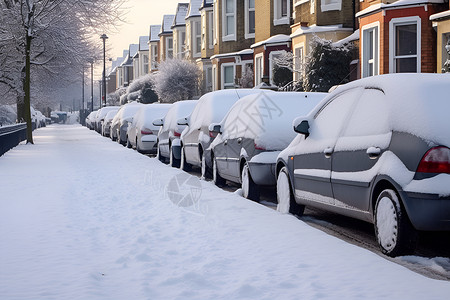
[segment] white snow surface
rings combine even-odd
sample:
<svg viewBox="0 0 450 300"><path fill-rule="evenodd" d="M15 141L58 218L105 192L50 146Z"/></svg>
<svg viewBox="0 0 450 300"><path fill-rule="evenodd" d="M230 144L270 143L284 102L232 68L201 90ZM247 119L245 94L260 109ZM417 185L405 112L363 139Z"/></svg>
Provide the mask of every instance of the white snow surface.
<svg viewBox="0 0 450 300"><path fill-rule="evenodd" d="M286 215L242 198L239 194L223 191L209 182L199 181L193 176L194 184L183 191L197 192L194 206L176 206L166 192L176 190L176 179L187 174L110 141L78 125L52 125L34 132L35 145L22 144L0 157L0 241L0 299L274 299L447 299L450 292L450 283L424 277L371 252L340 240L311 227L291 215Z"/></svg>

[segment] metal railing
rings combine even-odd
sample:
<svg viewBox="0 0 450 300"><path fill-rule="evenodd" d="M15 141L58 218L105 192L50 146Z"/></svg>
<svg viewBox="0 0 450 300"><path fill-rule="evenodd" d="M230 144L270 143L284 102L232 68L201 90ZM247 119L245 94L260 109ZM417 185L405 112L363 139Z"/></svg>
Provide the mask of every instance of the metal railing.
<svg viewBox="0 0 450 300"><path fill-rule="evenodd" d="M26 123L22 123L18 124L5 126L0 127L0 156L1 156L8 151L19 144L22 140L23 142L26 138L26 130L27 126Z"/></svg>

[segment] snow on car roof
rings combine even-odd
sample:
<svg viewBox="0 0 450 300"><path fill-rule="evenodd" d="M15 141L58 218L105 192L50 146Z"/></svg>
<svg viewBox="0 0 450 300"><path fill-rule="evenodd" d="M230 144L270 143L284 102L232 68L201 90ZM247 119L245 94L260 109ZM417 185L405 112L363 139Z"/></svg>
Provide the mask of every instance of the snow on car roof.
<svg viewBox="0 0 450 300"><path fill-rule="evenodd" d="M149 129L156 129L160 127L154 127L153 122L154 120L163 118L172 105L173 104L166 104L154 103L152 104L145 104L140 107L138 113L136 113L136 117L134 121L140 127L145 127Z"/></svg>
<svg viewBox="0 0 450 300"><path fill-rule="evenodd" d="M387 109L389 111L388 124L390 130L408 133L442 145L450 146L450 135L448 131L450 127L450 119L447 114L450 110L450 99L448 96L448 92L450 85L450 76L447 74L409 74L406 73L402 74L389 74L370 77L348 83L337 88L331 95L322 101L326 102L331 97L348 89L358 87L377 89L383 92L386 97Z"/></svg>
<svg viewBox="0 0 450 300"><path fill-rule="evenodd" d="M175 102L169 110L164 118L164 128L168 128L173 129L177 126L177 121L182 118L188 116L193 110L198 102L198 100L183 100L185 101L181 101Z"/></svg>

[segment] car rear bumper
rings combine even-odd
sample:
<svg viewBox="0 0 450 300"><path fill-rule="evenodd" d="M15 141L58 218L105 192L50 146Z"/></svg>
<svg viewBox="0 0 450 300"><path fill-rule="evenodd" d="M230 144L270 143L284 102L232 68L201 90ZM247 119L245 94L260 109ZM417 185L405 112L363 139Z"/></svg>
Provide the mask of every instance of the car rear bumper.
<svg viewBox="0 0 450 300"><path fill-rule="evenodd" d="M412 224L416 229L426 231L450 231L450 197L440 197L436 194L430 194L410 192L402 192L401 195L407 212Z"/></svg>
<svg viewBox="0 0 450 300"><path fill-rule="evenodd" d="M252 163L251 161L248 163L249 167L251 176L254 182L258 185L268 185L272 186L276 185L275 170L275 163Z"/></svg>

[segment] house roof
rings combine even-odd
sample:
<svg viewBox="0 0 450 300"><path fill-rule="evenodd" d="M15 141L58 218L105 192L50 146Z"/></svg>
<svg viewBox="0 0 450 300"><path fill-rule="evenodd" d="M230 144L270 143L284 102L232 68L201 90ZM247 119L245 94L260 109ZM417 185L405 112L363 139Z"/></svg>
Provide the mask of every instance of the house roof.
<svg viewBox="0 0 450 300"><path fill-rule="evenodd" d="M174 27L181 26L185 26L185 19L188 11L189 5L189 3L178 3L176 14L171 27L173 29Z"/></svg>
<svg viewBox="0 0 450 300"><path fill-rule="evenodd" d="M289 35L279 34L278 35L272 36L269 38L263 41L261 41L252 45L251 44L251 48L259 47L260 46L270 44L274 44L290 42L291 41L291 37Z"/></svg>
<svg viewBox="0 0 450 300"><path fill-rule="evenodd" d="M429 4L434 4L432 3L439 4L444 3L444 0L400 0L390 4L380 3L372 5L365 9L359 12L354 16L359 17L378 11L379 10L383 10L401 7L404 6L411 6Z"/></svg>
<svg viewBox="0 0 450 300"><path fill-rule="evenodd" d="M149 42L155 42L159 41L158 33L159 34L161 30L161 25L150 25L149 38Z"/></svg>
<svg viewBox="0 0 450 300"><path fill-rule="evenodd" d="M125 65L129 58L129 50L123 50L123 57L118 60L118 64L117 67L121 67Z"/></svg>
<svg viewBox="0 0 450 300"><path fill-rule="evenodd" d="M200 7L202 4L203 0L190 0L189 7L186 17L186 19L190 18L191 17L195 17L200 16L200 10L199 12Z"/></svg>
<svg viewBox="0 0 450 300"><path fill-rule="evenodd" d="M254 53L253 49L246 49L236 52L229 53L217 54L210 57L210 59L220 58L227 57L239 56L244 55L249 55Z"/></svg>
<svg viewBox="0 0 450 300"><path fill-rule="evenodd" d="M129 53L130 57L134 57L137 52L139 48L139 45L137 44L130 44L129 47Z"/></svg>
<svg viewBox="0 0 450 300"><path fill-rule="evenodd" d="M174 20L175 16L176 15L164 15L163 18L161 29L159 33L159 35L163 34L172 33L172 31L171 26Z"/></svg>
<svg viewBox="0 0 450 300"><path fill-rule="evenodd" d="M149 40L149 36L140 36L139 39L139 51L148 51L149 49L148 42Z"/></svg>
<svg viewBox="0 0 450 300"><path fill-rule="evenodd" d="M336 42L332 43L332 45L336 47L340 47L353 41L359 40L360 35L359 34L359 29L357 29L357 30L347 37Z"/></svg>
<svg viewBox="0 0 450 300"><path fill-rule="evenodd" d="M209 7L212 7L213 5L213 0L202 0L202 2L200 8L201 9Z"/></svg>
<svg viewBox="0 0 450 300"><path fill-rule="evenodd" d="M439 19L450 18L450 10L448 10L446 11L434 14L430 16L430 21L434 21Z"/></svg>
<svg viewBox="0 0 450 300"><path fill-rule="evenodd" d="M292 38L305 34L335 31L353 31L353 29L351 28L343 28L341 24L339 25L325 26L321 26L313 25L304 27L302 26L299 28L293 33L289 36Z"/></svg>

